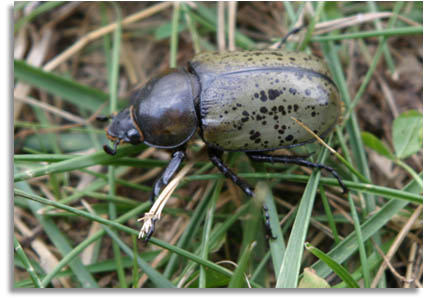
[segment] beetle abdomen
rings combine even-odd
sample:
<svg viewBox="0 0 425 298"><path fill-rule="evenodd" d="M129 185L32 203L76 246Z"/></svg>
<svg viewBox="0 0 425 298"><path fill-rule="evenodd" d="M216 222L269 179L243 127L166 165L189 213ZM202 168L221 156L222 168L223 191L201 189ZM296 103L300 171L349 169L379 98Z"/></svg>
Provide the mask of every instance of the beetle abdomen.
<svg viewBox="0 0 425 298"><path fill-rule="evenodd" d="M261 57L261 65L257 66L252 65L251 61L244 66L241 60L235 59L234 64L226 58L219 59L229 54L216 54L216 68L213 60L195 58L192 67L199 78L202 88L199 102L202 130L202 134L204 141L220 149L232 151L263 151L295 146L313 141L313 137L294 121L291 116L301 121L319 135L324 136L332 129L339 117L341 108L337 89L329 77L329 73L325 65L315 57L300 53L288 53L280 51L275 51L280 55L272 55L270 51L266 51L267 57ZM307 63L301 66L290 63L292 56L301 61L314 61L314 67L309 67ZM277 60L281 54L291 55L284 60ZM243 51L234 57L243 57Z"/></svg>

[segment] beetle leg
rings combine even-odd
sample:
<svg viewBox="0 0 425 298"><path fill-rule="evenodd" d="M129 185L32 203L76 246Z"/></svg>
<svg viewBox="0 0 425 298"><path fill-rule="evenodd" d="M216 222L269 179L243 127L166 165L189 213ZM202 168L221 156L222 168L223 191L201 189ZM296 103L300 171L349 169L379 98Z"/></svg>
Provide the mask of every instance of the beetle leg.
<svg viewBox="0 0 425 298"><path fill-rule="evenodd" d="M277 48L280 49L285 42L286 42L290 35L296 34L297 33L302 29L306 27L306 25L302 25L300 26L295 28L291 30L283 37L279 43Z"/></svg>
<svg viewBox="0 0 425 298"><path fill-rule="evenodd" d="M273 234L270 224L270 216L269 214L267 205L264 202L263 206L265 222L266 232L267 236L271 238L271 239L275 239L278 238L274 235Z"/></svg>
<svg viewBox="0 0 425 298"><path fill-rule="evenodd" d="M244 193L250 197L253 197L253 192L250 186L240 178L224 164L221 158L223 151L210 147L208 147L208 154L211 161L227 178L231 179L233 183L240 187ZM270 225L270 218L268 208L265 203L263 206L265 221L266 230L267 236L273 239L276 239L272 232Z"/></svg>
<svg viewBox="0 0 425 298"><path fill-rule="evenodd" d="M282 155L278 156L264 154L258 153L248 153L248 155L253 161L266 162L271 162L271 163L275 162L295 164L312 168L324 169L333 175L337 180L343 190L343 193L345 193L349 190L347 188L338 174L333 168L322 164L316 163L311 162L301 157L297 156L286 156Z"/></svg>
<svg viewBox="0 0 425 298"><path fill-rule="evenodd" d="M156 219L153 219L152 222L151 226L150 226L149 230L146 235L144 241L146 244L149 241L155 230L155 227Z"/></svg>
<svg viewBox="0 0 425 298"><path fill-rule="evenodd" d="M179 150L174 152L170 161L168 165L164 171L161 175L156 181L154 185L153 190L149 198L153 205L155 199L160 193L161 189L168 184L173 175L175 174L179 167L182 161L184 160L185 156L184 148L180 148Z"/></svg>
<svg viewBox="0 0 425 298"><path fill-rule="evenodd" d="M251 197L253 196L253 192L250 186L240 178L224 164L221 158L223 151L210 147L208 147L208 154L211 161L227 178L231 179L233 183L240 187L245 194Z"/></svg>

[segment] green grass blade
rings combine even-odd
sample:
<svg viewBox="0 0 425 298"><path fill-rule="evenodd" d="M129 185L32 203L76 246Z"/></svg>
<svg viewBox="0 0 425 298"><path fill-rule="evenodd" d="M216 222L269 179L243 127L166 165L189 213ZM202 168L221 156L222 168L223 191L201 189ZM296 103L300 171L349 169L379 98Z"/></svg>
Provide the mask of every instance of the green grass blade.
<svg viewBox="0 0 425 298"><path fill-rule="evenodd" d="M35 169L29 169L15 174L14 181L16 182L53 173L66 172L74 170L80 169L99 164L103 164L112 161L116 161L118 157L127 156L136 153L140 152L143 147L142 145L136 146L128 145L130 146L121 146L117 152L117 154L113 156L109 155L102 151L97 152L93 154L81 156L55 163L39 167Z"/></svg>
<svg viewBox="0 0 425 298"><path fill-rule="evenodd" d="M78 83L70 79L65 78L32 66L21 60L14 59L14 77L19 80L21 80L35 87L39 88L52 94L59 96L65 100L89 111L94 112L98 110L100 106L108 100L109 96L105 93L98 90ZM102 111L106 113L106 108Z"/></svg>
<svg viewBox="0 0 425 298"><path fill-rule="evenodd" d="M214 191L207 208L204 225L201 244L201 252L200 254L203 259L208 259L208 255L210 246L209 247L210 234L214 218L214 214L217 200L220 194L224 180L225 179L219 179L214 187ZM207 283L207 274L204 268L202 267L200 268L199 285L200 288L205 288Z"/></svg>
<svg viewBox="0 0 425 298"><path fill-rule="evenodd" d="M305 244L307 250L308 250L322 261L328 265L347 285L348 287L353 288L360 288L360 287L357 282L353 279L348 271L342 266L333 260L319 249L307 243Z"/></svg>
<svg viewBox="0 0 425 298"><path fill-rule="evenodd" d="M359 249L360 259L360 263L362 264L362 268L364 284L364 288L369 288L371 281L370 271L367 260L367 255L362 230L360 224L360 220L356 210L356 207L353 199L351 193L348 194L348 199L350 207L352 218L354 222L354 227L357 240L357 244ZM352 284L349 285L352 287Z"/></svg>
<svg viewBox="0 0 425 298"><path fill-rule="evenodd" d="M122 29L121 22L121 11L119 6L115 2L111 2L111 4L114 9L116 16L116 21L117 25L114 31L111 58L111 62L108 74L109 89L110 97L110 113L116 112L117 106L118 80L119 80L120 54ZM116 270L120 287L121 288L127 288L127 283L123 266L118 242L113 237L112 247L116 264ZM114 166L108 166L108 174L109 194L111 196L115 196L115 170ZM108 206L108 212L110 220L115 220L117 217L117 209L115 203L109 199ZM106 50L107 54L109 51L107 48ZM112 233L115 229L111 229Z"/></svg>
<svg viewBox="0 0 425 298"><path fill-rule="evenodd" d="M35 216L45 232L54 245L64 257L66 255L73 250L72 249L70 242L62 233L52 219L42 215L38 212L43 206L40 202L34 201L28 201L28 205L31 210ZM70 266L70 267L74 273L74 275L78 280L83 288L97 288L99 287L92 275L88 271L78 258L73 260L66 263ZM15 195L17 194L16 192L33 197L37 197L32 192L31 188L25 182L21 182L16 184L17 189L15 191ZM42 285L47 286L43 278Z"/></svg>
<svg viewBox="0 0 425 298"><path fill-rule="evenodd" d="M259 196L265 197L265 202L267 206L270 218L270 224L272 231L273 235L277 239L270 239L269 243L273 266L275 274L278 275L286 249L279 221L279 218L274 200L273 195L270 188L267 184L263 182L258 182L256 188L256 193L263 192L265 193Z"/></svg>
<svg viewBox="0 0 425 298"><path fill-rule="evenodd" d="M180 248L185 247L195 235L200 226L200 224L203 219L205 215L210 197L213 184L206 189L204 197L201 200L192 216L191 217L190 221L182 235L178 241L176 246ZM177 264L179 255L172 255L170 258L164 271L164 277L170 278Z"/></svg>
<svg viewBox="0 0 425 298"><path fill-rule="evenodd" d="M39 288L43 288L43 286L40 279L35 271L35 270L22 247L16 237L16 235L14 235L14 250L17 256L21 261L23 264L26 270L29 274L31 279L32 280L35 287Z"/></svg>
<svg viewBox="0 0 425 298"><path fill-rule="evenodd" d="M335 243L337 244L341 241L338 232L335 222L334 217L327 198L323 186L320 186L320 193L322 201L323 206L328 220L329 226L333 234Z"/></svg>
<svg viewBox="0 0 425 298"><path fill-rule="evenodd" d="M170 48L170 68L175 68L177 64L178 39L178 29L180 13L180 4L177 2L175 2L173 8L172 21L171 25Z"/></svg>
<svg viewBox="0 0 425 298"><path fill-rule="evenodd" d="M28 14L17 20L16 21L14 25L14 32L17 32L24 25L45 12L47 12L65 3L64 1L50 1L42 3Z"/></svg>
<svg viewBox="0 0 425 298"><path fill-rule="evenodd" d="M277 277L276 288L296 288L298 284L298 279L301 266L301 261L304 248L305 237L306 237L310 221L311 214L318 185L319 184L320 172L316 170L311 176L301 199L296 216L288 242L283 261ZM318 162L323 163L327 152L322 149L322 153L319 158Z"/></svg>
<svg viewBox="0 0 425 298"><path fill-rule="evenodd" d="M245 287L243 286L246 285L245 279L246 281L246 277L245 273L247 270L252 251L255 246L255 242L254 242L247 246L242 254L237 267L231 279L230 280L228 287L231 288L240 288Z"/></svg>
<svg viewBox="0 0 425 298"><path fill-rule="evenodd" d="M361 224L361 228L363 236L363 240L365 241L377 233L385 225L391 220L393 216L400 212L403 208L407 206L408 202L394 199L384 205L373 215ZM326 254L339 264L345 261L355 253L358 249L356 234L353 232ZM320 276L325 277L332 272L325 263L320 261L315 263L312 267ZM422 192L422 188L419 187L416 181L412 181L409 185L404 188L405 191L414 193L418 193Z"/></svg>
<svg viewBox="0 0 425 298"><path fill-rule="evenodd" d="M161 288L173 288L175 287L172 283L156 270L152 268L149 264L137 255L134 255L132 249L125 244L113 230L105 226L104 228L106 232L119 246L127 255L134 259L135 258L138 264L145 274L146 273L149 277L153 284L154 283L156 287Z"/></svg>
<svg viewBox="0 0 425 298"><path fill-rule="evenodd" d="M413 26L411 27L406 27L386 29L381 30L377 31L363 31L354 33L338 34L323 36L312 37L310 42L339 41L337 40L349 39L363 38L374 37L379 37L383 36L386 37L397 36L417 34L423 34L423 26Z"/></svg>

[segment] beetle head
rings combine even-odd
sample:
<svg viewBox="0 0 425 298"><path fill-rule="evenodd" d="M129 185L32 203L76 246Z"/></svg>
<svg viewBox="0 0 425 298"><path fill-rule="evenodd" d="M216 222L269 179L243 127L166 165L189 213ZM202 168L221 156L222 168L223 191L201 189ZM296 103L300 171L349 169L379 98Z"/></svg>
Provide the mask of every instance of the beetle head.
<svg viewBox="0 0 425 298"><path fill-rule="evenodd" d="M107 145L104 145L104 149L106 153L112 155L116 154L116 149L119 143L130 143L135 145L143 142L143 136L138 127L134 124L133 115L133 106L131 106L123 110L114 117L112 119L112 123L108 126L107 131L107 136L110 140L114 142L114 147L112 148Z"/></svg>

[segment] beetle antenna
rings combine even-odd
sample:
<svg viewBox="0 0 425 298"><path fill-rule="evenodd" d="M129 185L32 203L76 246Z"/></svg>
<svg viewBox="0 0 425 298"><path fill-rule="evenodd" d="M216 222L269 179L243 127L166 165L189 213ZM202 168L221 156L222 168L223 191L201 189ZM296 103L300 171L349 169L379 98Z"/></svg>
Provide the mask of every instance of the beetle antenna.
<svg viewBox="0 0 425 298"><path fill-rule="evenodd" d="M115 155L117 151L117 147L120 142L120 139L117 139L114 143L114 145L112 149L109 145L106 145L106 143L103 147L104 151L108 154L111 155Z"/></svg>

